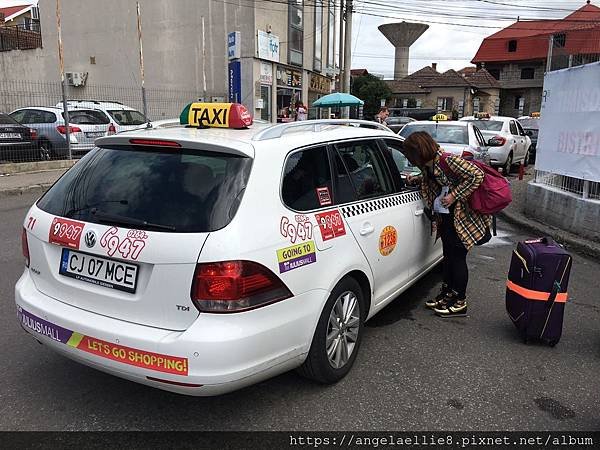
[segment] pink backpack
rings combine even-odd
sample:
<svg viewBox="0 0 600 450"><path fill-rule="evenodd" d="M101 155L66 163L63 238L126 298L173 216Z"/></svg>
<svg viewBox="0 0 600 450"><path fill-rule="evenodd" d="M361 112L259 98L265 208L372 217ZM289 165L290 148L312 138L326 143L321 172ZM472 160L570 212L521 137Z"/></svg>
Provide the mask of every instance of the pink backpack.
<svg viewBox="0 0 600 450"><path fill-rule="evenodd" d="M479 213L486 214L494 214L500 211L509 205L512 200L510 185L504 177L494 169L484 163L470 159L469 163L473 164L484 172L484 179L480 186L473 192L469 198L469 205L471 209ZM446 160L447 157L453 155L447 153L443 153L440 159L440 166L443 171L452 178L456 179Z"/></svg>

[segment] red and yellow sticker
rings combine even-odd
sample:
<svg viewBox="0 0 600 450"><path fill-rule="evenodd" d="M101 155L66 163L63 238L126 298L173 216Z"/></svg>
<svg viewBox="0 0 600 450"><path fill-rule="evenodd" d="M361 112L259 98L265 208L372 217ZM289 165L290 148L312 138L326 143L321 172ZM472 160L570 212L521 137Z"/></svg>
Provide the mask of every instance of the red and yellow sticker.
<svg viewBox="0 0 600 450"><path fill-rule="evenodd" d="M386 256L393 252L397 244L397 233L396 229L392 226L385 226L380 235L379 242L379 251L381 255Z"/></svg>

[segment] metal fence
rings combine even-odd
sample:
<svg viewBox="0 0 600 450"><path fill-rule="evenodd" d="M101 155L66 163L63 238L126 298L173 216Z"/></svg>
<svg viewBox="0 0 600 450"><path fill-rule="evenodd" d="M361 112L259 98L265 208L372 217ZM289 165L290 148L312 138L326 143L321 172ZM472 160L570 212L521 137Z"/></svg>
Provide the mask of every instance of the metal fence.
<svg viewBox="0 0 600 450"><path fill-rule="evenodd" d="M68 154L62 110L56 108L62 106L62 87L60 82L34 82L15 80L0 80L0 113L9 114L20 122L25 128L35 130L33 140L24 129L10 128L0 120L0 162L24 162L32 160L66 158ZM67 100L86 100L77 106L70 106L69 111L78 111L78 117L70 121L72 135L70 139L72 152L75 157L88 151L93 145L93 138L113 132L115 126L119 132L119 124L112 115L95 112L88 116L82 116L82 111L89 109L102 110L102 102L117 102L143 113L142 93L140 86L114 86L85 84L85 86L67 86ZM167 119L178 119L181 111L186 104L197 100L205 95L192 89L186 90L146 88L147 118L152 121ZM208 100L223 101L227 96L223 93L205 94ZM33 109L33 112L22 112L23 108ZM43 107L55 108L49 110ZM35 111L46 111L41 113Z"/></svg>
<svg viewBox="0 0 600 450"><path fill-rule="evenodd" d="M40 29L39 23L35 22L30 23L28 28L23 25L24 24L13 26L0 26L0 52L15 50L22 50L33 49L42 47L42 35Z"/></svg>
<svg viewBox="0 0 600 450"><path fill-rule="evenodd" d="M589 23L577 30L556 34L550 37L548 48L547 71L553 71L600 61L600 23ZM569 193L586 200L600 200L600 183L539 170L535 172L535 182L544 185ZM572 51L575 47L578 51Z"/></svg>

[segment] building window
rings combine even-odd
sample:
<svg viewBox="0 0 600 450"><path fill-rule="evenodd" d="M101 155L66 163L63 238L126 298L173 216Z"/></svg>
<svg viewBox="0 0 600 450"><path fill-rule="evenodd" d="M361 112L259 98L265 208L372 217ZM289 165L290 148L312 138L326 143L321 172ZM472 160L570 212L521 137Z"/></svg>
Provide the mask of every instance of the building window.
<svg viewBox="0 0 600 450"><path fill-rule="evenodd" d="M289 26L288 37L289 59L290 64L302 66L303 64L303 41L304 37L303 28L303 0L289 0Z"/></svg>
<svg viewBox="0 0 600 450"><path fill-rule="evenodd" d="M453 102L453 98L451 97L438 97L437 101L438 107L439 110L444 111L448 111L452 110Z"/></svg>
<svg viewBox="0 0 600 450"><path fill-rule="evenodd" d="M565 47L566 41L566 34L564 33L558 33L560 34L555 34L553 38L554 45L552 45L556 48L560 48Z"/></svg>
<svg viewBox="0 0 600 450"><path fill-rule="evenodd" d="M514 109L519 110L521 106L521 102L523 97L519 95L516 95L514 99Z"/></svg>
<svg viewBox="0 0 600 450"><path fill-rule="evenodd" d="M335 5L334 0L329 0L328 23L328 54L327 65L335 70L335 58L334 51L335 43Z"/></svg>
<svg viewBox="0 0 600 450"><path fill-rule="evenodd" d="M517 41L515 40L512 40L508 41L508 51L511 52L516 52L517 50Z"/></svg>
<svg viewBox="0 0 600 450"><path fill-rule="evenodd" d="M501 79L500 78L500 69L488 69L488 72L497 80Z"/></svg>
<svg viewBox="0 0 600 450"><path fill-rule="evenodd" d="M322 0L315 0L315 4L314 37L314 70L320 72L322 69L322 50L323 22L323 7Z"/></svg>
<svg viewBox="0 0 600 450"><path fill-rule="evenodd" d="M535 69L533 68L525 68L521 69L521 79L534 79Z"/></svg>

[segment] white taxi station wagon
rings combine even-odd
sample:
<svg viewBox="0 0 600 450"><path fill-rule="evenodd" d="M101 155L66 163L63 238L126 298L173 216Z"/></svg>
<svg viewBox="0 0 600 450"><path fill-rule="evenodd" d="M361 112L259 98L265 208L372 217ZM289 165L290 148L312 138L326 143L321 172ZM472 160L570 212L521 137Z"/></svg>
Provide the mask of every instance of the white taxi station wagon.
<svg viewBox="0 0 600 450"><path fill-rule="evenodd" d="M183 109L180 127L137 130L97 139L96 146L39 199L25 217L22 240L26 268L15 289L18 320L24 329L42 343L69 358L117 376L162 389L190 395L213 395L228 392L292 369L323 384L336 382L348 373L358 353L365 322L441 260L441 244L435 243L418 189L405 187L401 174L409 168L402 151L402 139L380 124L353 120L317 120L275 125L254 123L243 105L194 103Z"/></svg>

